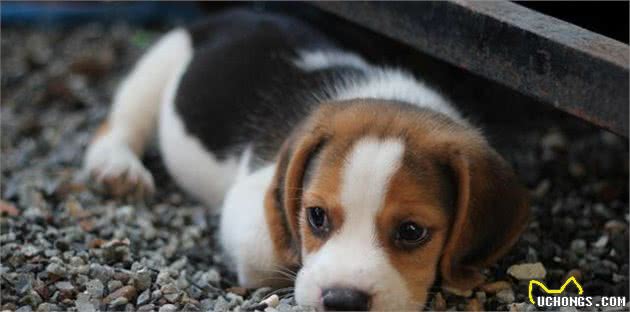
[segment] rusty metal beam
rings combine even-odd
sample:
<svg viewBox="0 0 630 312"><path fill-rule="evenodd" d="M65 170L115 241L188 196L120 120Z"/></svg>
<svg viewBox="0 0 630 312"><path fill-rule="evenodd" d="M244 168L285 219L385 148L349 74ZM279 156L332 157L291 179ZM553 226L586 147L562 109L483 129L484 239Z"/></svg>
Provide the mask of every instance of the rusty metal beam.
<svg viewBox="0 0 630 312"><path fill-rule="evenodd" d="M425 53L536 98L557 108L628 138L629 76L629 46L625 44L546 15L541 14L514 3L505 1L476 1L455 0L449 1L391 2L312 2L315 6L409 45Z"/></svg>

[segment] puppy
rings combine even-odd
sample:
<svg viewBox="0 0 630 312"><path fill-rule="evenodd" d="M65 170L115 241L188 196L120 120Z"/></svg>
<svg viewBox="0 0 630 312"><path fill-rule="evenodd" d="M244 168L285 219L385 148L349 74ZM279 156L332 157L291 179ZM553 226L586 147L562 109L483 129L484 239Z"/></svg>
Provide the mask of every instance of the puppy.
<svg viewBox="0 0 630 312"><path fill-rule="evenodd" d="M450 103L404 70L374 66L355 53L341 50L335 42L310 26L286 16L242 10L230 10L210 17L202 23L166 34L143 56L116 92L111 113L87 150L85 169L115 195L151 193L155 185L151 175L139 161L146 144L157 127L160 150L168 171L181 187L211 207L222 207L220 238L226 252L232 259L240 284L245 287L280 286L286 283L286 271L295 271L295 297L299 304L323 310L419 310L426 304L428 292L439 276L443 285L462 290L473 289L484 280L480 271L506 253L526 226L528 215L527 193L504 160L490 147L480 132L465 121Z"/></svg>

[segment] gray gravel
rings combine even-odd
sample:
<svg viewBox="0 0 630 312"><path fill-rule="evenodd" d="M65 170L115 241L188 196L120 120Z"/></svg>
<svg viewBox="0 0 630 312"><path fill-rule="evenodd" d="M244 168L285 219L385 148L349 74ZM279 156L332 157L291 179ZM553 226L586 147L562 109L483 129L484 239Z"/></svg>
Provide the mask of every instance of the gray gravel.
<svg viewBox="0 0 630 312"><path fill-rule="evenodd" d="M226 270L227 264L214 239L218 220L206 209L179 191L165 172L153 147L144 159L154 175L158 189L156 197L145 203L110 200L78 178L83 151L95 128L106 114L110 96L125 71L156 36L158 31L117 24L112 26L88 25L67 30L3 29L2 40L1 170L0 235L1 310L34 311L76 310L83 312L102 310L137 311L215 311L265 309L258 303L272 293L270 289L244 289L236 287L234 275ZM507 272L513 265L530 264L539 270L524 274L541 274L541 266L550 285L557 286L569 272L580 275L587 295L628 295L628 143L616 136L566 120L558 120L549 126L530 130L518 139L522 148L507 155L533 192L533 221L513 251L487 272L489 282L500 281L459 297L436 287L430 307L438 310L483 307L492 310L530 311L533 307L527 304L527 282ZM278 311L296 311L290 290L281 290Z"/></svg>

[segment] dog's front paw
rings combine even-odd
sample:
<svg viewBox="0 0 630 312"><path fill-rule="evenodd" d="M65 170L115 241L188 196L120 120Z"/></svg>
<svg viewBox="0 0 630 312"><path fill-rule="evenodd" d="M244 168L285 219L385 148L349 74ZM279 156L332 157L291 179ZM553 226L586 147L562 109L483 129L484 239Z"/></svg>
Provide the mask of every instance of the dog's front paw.
<svg viewBox="0 0 630 312"><path fill-rule="evenodd" d="M138 157L125 143L108 136L104 136L99 138L89 146L84 161L84 172L94 181L107 193L115 197L125 197L144 198L150 195L154 192L154 183L152 175L143 165Z"/></svg>

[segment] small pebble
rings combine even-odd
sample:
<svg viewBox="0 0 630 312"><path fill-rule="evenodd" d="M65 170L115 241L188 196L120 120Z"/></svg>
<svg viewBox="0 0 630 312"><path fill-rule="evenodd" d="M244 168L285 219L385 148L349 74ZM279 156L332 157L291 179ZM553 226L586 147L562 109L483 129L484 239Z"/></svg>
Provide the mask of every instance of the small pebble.
<svg viewBox="0 0 630 312"><path fill-rule="evenodd" d="M151 297L154 299L158 299L162 297L162 292L158 289L157 289L152 292Z"/></svg>
<svg viewBox="0 0 630 312"><path fill-rule="evenodd" d="M155 306L152 304L149 304L141 306L138 308L138 312L151 312L155 310Z"/></svg>
<svg viewBox="0 0 630 312"><path fill-rule="evenodd" d="M69 282L65 281L61 282L59 282L55 283L55 287L61 291L70 291L74 290L74 286Z"/></svg>
<svg viewBox="0 0 630 312"><path fill-rule="evenodd" d="M22 306L15 311L16 312L31 312L33 311L31 306L27 305L28 306Z"/></svg>
<svg viewBox="0 0 630 312"><path fill-rule="evenodd" d="M509 305L509 311L512 312L525 312L526 310L526 304L524 303L513 303Z"/></svg>
<svg viewBox="0 0 630 312"><path fill-rule="evenodd" d="M162 296L172 303L177 301L181 295L181 293L179 289L173 284L168 284L161 287L160 290L162 294Z"/></svg>
<svg viewBox="0 0 630 312"><path fill-rule="evenodd" d="M33 283L32 276L27 274L20 274L17 279L17 280L14 285L15 289L16 289L18 294L22 295L28 292L32 289L33 285L32 286Z"/></svg>
<svg viewBox="0 0 630 312"><path fill-rule="evenodd" d="M94 312L97 310L96 309L93 304L89 301L89 295L83 294L84 293L77 295L77 299L75 302L75 306L79 312Z"/></svg>
<svg viewBox="0 0 630 312"><path fill-rule="evenodd" d="M109 303L110 306L115 307L125 305L129 302L127 298L123 297L119 297L114 299Z"/></svg>
<svg viewBox="0 0 630 312"><path fill-rule="evenodd" d="M142 269L135 273L134 278L135 286L137 289L142 290L149 288L151 286L152 280L151 272L146 269Z"/></svg>
<svg viewBox="0 0 630 312"><path fill-rule="evenodd" d="M91 280L87 283L86 288L87 292L94 298L102 298L102 297L104 293L104 287L103 283L99 280L98 279L94 279L92 280Z"/></svg>
<svg viewBox="0 0 630 312"><path fill-rule="evenodd" d="M183 308L182 307L182 311L186 311L195 312L200 311L199 307L193 304L185 304Z"/></svg>
<svg viewBox="0 0 630 312"><path fill-rule="evenodd" d="M612 280L614 283L618 283L622 282L627 279L626 278L624 275L616 274L618 273L613 273L612 276Z"/></svg>
<svg viewBox="0 0 630 312"><path fill-rule="evenodd" d="M571 242L570 249L579 255L584 255L582 254L586 253L587 248L587 244L585 240L581 239L576 239Z"/></svg>
<svg viewBox="0 0 630 312"><path fill-rule="evenodd" d="M616 220L610 220L605 223L604 228L607 232L612 233L622 233L627 230L627 226L625 222Z"/></svg>
<svg viewBox="0 0 630 312"><path fill-rule="evenodd" d="M503 289L496 294L496 298L501 302L505 304L509 304L515 301L515 297L514 293L512 289Z"/></svg>
<svg viewBox="0 0 630 312"><path fill-rule="evenodd" d="M563 149L565 148L567 144L567 140L563 134L561 132L557 131L552 131L547 134L541 139L541 144L544 148L553 149Z"/></svg>
<svg viewBox="0 0 630 312"><path fill-rule="evenodd" d="M536 198L542 198L548 193L551 188L551 182L548 180L542 180L544 181L540 182L532 192L532 195Z"/></svg>
<svg viewBox="0 0 630 312"><path fill-rule="evenodd" d="M229 302L222 297L219 297L214 303L214 308L213 306L214 311L219 312L224 311L228 311L229 309Z"/></svg>
<svg viewBox="0 0 630 312"><path fill-rule="evenodd" d="M452 294L460 297L464 297L466 298L471 296L472 294L472 290L461 290L457 288L442 286L442 290L446 293Z"/></svg>
<svg viewBox="0 0 630 312"><path fill-rule="evenodd" d="M184 257L174 262L169 266L169 270L177 272L182 270L187 264L188 263L188 259L185 257Z"/></svg>
<svg viewBox="0 0 630 312"><path fill-rule="evenodd" d="M24 304L28 305L32 307L37 307L41 302L42 304L42 299L40 295L36 292L32 290L28 292L28 294L22 297L19 302L22 304Z"/></svg>
<svg viewBox="0 0 630 312"><path fill-rule="evenodd" d="M202 310L207 311L213 309L216 301L212 299L203 299L205 300L201 300L200 305Z"/></svg>
<svg viewBox="0 0 630 312"><path fill-rule="evenodd" d="M110 293L115 291L123 286L123 284L121 281L115 280L110 280L108 283L108 290Z"/></svg>
<svg viewBox="0 0 630 312"><path fill-rule="evenodd" d="M132 286L124 286L109 295L104 299L103 300L104 303L109 303L119 298L123 297L129 302L135 299L137 292L136 294L136 289Z"/></svg>
<svg viewBox="0 0 630 312"><path fill-rule="evenodd" d="M46 267L46 271L59 277L63 277L65 276L67 271L62 265L55 263L51 263Z"/></svg>
<svg viewBox="0 0 630 312"><path fill-rule="evenodd" d="M30 244L25 246L21 250L26 257L33 257L41 253L42 250Z"/></svg>
<svg viewBox="0 0 630 312"><path fill-rule="evenodd" d="M275 308L279 303L279 296L275 294L272 295L262 301L261 303L267 304L268 308L269 307Z"/></svg>
<svg viewBox="0 0 630 312"><path fill-rule="evenodd" d="M47 302L40 304L37 309L37 312L45 312L62 311L62 309L56 305L51 303L45 303ZM92 312L90 311L84 311L78 310L81 312Z"/></svg>
<svg viewBox="0 0 630 312"><path fill-rule="evenodd" d="M173 312L177 311L177 306L176 306L172 304L165 304L159 308L159 312Z"/></svg>
<svg viewBox="0 0 630 312"><path fill-rule="evenodd" d="M145 304L148 303L151 298L151 293L149 289L148 289L144 291L138 296L136 303L139 307L140 306Z"/></svg>
<svg viewBox="0 0 630 312"><path fill-rule="evenodd" d="M171 274L167 271L161 271L157 276L157 284L161 286L168 284L170 284L174 282L170 275Z"/></svg>
<svg viewBox="0 0 630 312"><path fill-rule="evenodd" d="M507 271L508 274L515 278L519 280L544 279L546 275L546 271L544 266L539 262L535 263L530 263L515 265L510 266Z"/></svg>
<svg viewBox="0 0 630 312"><path fill-rule="evenodd" d="M233 293L229 293L229 291L225 296L229 301L231 307L242 304L244 300L243 301L243 297Z"/></svg>
<svg viewBox="0 0 630 312"><path fill-rule="evenodd" d="M609 238L607 235L603 235L596 241L592 243L592 246L596 248L604 248L608 243Z"/></svg>
<svg viewBox="0 0 630 312"><path fill-rule="evenodd" d="M102 281L100 282L106 283L111 279L114 274L114 270L110 267L101 265L97 263L93 263L90 265L89 272L90 276L98 279Z"/></svg>

